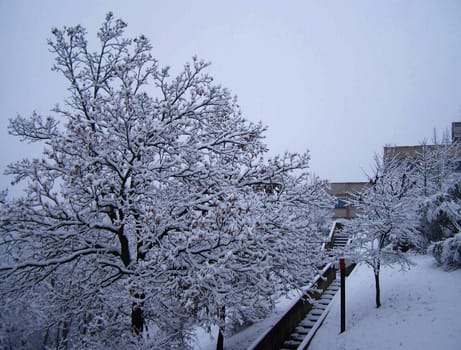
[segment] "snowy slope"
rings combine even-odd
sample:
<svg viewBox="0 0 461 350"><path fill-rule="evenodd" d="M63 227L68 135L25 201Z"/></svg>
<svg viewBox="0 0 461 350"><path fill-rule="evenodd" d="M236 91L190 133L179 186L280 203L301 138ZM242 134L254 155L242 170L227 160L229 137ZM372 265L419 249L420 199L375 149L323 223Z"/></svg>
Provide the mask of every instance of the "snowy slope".
<svg viewBox="0 0 461 350"><path fill-rule="evenodd" d="M368 349L379 350L389 349L430 350L436 349L451 350L461 350L461 270L446 272L439 268L431 256L415 256L411 258L416 265L407 272L402 272L397 269L383 268L381 275L382 308L376 309L374 303L374 280L372 271L366 266L358 266L347 280L347 317L346 332L339 335L339 293L334 299L331 311L310 345L309 350L323 350L327 349L356 350Z"/></svg>

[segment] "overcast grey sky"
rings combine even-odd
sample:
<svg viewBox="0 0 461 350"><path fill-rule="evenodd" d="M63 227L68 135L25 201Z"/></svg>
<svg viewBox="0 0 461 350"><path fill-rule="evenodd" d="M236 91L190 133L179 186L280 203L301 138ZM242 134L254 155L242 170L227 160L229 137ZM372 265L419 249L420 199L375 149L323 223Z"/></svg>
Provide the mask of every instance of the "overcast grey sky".
<svg viewBox="0 0 461 350"><path fill-rule="evenodd" d="M253 1L246 0L222 1L124 1L0 0L0 168L2 173L6 164L36 151L37 145L24 147L7 134L8 119L19 113L26 116L34 110L45 115L67 95L62 77L49 70L54 60L46 45L51 28L80 24L86 27L92 39L108 11L128 22L128 35L145 34L154 44L154 56L177 72L194 54L212 62L209 72L220 83L238 96L244 116L253 121L261 121L269 127L266 141L273 154L289 151L311 151L311 171L330 181L365 181L363 170L368 170L375 153L380 152L385 144L410 145L432 137L435 128L440 134L451 126L451 122L461 120L461 0L367 1ZM7 180L3 175L0 179L0 188L6 188Z"/></svg>

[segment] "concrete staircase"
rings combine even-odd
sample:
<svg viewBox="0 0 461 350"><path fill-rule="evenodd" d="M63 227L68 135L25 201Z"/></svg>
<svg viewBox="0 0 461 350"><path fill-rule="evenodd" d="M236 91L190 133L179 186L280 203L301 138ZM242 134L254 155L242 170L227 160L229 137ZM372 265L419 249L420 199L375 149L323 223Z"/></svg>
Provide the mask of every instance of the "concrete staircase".
<svg viewBox="0 0 461 350"><path fill-rule="evenodd" d="M338 291L340 287L339 279L337 277L321 295L319 299L315 301L312 308L302 321L298 325L287 340L283 344L280 350L292 350L297 349L299 350L304 349L309 345L310 341L328 313L330 304L333 298Z"/></svg>
<svg viewBox="0 0 461 350"><path fill-rule="evenodd" d="M309 292L312 298L307 300L306 296L302 296L275 324L248 347L248 350L302 350L307 349L313 337L328 313L333 298L340 288L340 281L336 264L329 262L320 272L316 277L309 288ZM323 248L328 256L336 259L347 247L350 240L348 235L342 232L343 224L339 222L334 222L329 235L323 246ZM350 263L346 267L346 277L351 272L355 265Z"/></svg>
<svg viewBox="0 0 461 350"><path fill-rule="evenodd" d="M348 244L349 240L349 236L347 234L339 233L338 233L334 235L333 244L332 246L334 250L335 249L343 248Z"/></svg>
<svg viewBox="0 0 461 350"><path fill-rule="evenodd" d="M290 335L288 339L284 341L283 345L281 346L280 350L306 350L317 330L321 325L329 310L329 306L333 298L340 288L340 284L339 273L332 282L314 302L312 308ZM342 250L349 244L349 235L342 232L343 225L341 224L334 223L329 239L331 239L325 249L331 251Z"/></svg>

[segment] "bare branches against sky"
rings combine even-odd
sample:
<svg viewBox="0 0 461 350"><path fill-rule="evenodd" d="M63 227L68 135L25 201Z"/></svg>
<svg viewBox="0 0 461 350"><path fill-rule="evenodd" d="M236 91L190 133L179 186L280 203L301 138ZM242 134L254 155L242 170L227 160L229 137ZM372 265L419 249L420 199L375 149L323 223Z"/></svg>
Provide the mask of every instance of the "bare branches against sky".
<svg viewBox="0 0 461 350"><path fill-rule="evenodd" d="M0 41L2 48L0 59L0 166L3 171L7 163L35 151L33 146L25 147L7 134L8 119L20 114L27 116L35 110L45 115L66 96L65 85L58 75L50 71L53 61L46 44L53 28L80 23L94 34L108 10L125 20L132 35L143 33L153 42L155 55L162 65L169 65L176 72L194 55L212 62L211 73L217 81L237 95L245 118L261 122L269 127L266 140L272 154L309 149L312 157L312 170L320 176L333 181L364 180L362 168L367 169L375 152L380 152L384 144L415 144L432 136L434 128L441 132L461 116L461 2L456 0L320 2L308 1L234 1L225 3L212 1L92 1L67 2L51 1L0 1ZM8 179L1 177L0 188L7 186Z"/></svg>

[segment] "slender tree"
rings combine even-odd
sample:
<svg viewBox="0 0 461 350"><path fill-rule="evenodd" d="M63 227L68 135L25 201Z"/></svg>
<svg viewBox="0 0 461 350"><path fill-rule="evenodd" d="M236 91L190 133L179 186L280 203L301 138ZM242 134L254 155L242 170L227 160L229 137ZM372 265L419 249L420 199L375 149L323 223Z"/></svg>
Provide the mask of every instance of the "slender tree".
<svg viewBox="0 0 461 350"><path fill-rule="evenodd" d="M413 177L414 168L405 160L400 160L392 156L381 158L376 157L375 173L364 190L353 197L352 202L359 212L358 217L347 223L347 228L353 236L352 247L355 252L355 259L359 262L364 262L371 266L374 274L376 291L376 307L381 307L380 284L380 271L382 266L397 263L403 266L410 264L404 253L392 243L411 240L417 238L417 214L415 202L415 181Z"/></svg>

